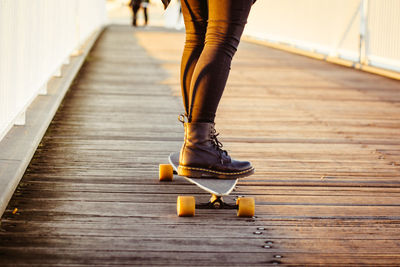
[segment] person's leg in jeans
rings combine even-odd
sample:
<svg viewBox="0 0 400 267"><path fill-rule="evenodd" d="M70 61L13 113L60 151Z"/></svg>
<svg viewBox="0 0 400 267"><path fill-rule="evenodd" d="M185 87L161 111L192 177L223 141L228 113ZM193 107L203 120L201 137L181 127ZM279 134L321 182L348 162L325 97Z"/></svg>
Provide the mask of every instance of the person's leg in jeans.
<svg viewBox="0 0 400 267"><path fill-rule="evenodd" d="M181 0L181 7L185 25L186 37L184 49L181 62L181 83L182 95L186 116L189 116L189 103L190 87L193 74L195 68L198 60L204 47L208 16L208 7L207 0Z"/></svg>
<svg viewBox="0 0 400 267"><path fill-rule="evenodd" d="M232 59L237 49L252 4L252 0L208 0L209 6L208 22L204 48L197 63L192 77L190 91L190 114L192 121L207 122L213 122L218 105L226 84L230 69Z"/></svg>
<svg viewBox="0 0 400 267"><path fill-rule="evenodd" d="M249 13L253 0L182 0L182 8L186 29L186 38L185 47L182 58L181 72L182 94L188 121L185 125L185 141L181 149L179 173L186 176L195 177L202 177L206 176L224 178L231 178L250 175L255 170L248 161L237 161L230 158L226 151L221 149L222 145L216 138L217 134L214 128L214 118L221 97L224 90L229 73L232 58L235 53Z"/></svg>
<svg viewBox="0 0 400 267"><path fill-rule="evenodd" d="M137 25L137 14L140 7L141 6L133 5L132 7L133 17L132 24L135 28Z"/></svg>
<svg viewBox="0 0 400 267"><path fill-rule="evenodd" d="M147 6L143 6L144 17L145 21L145 25L149 24L148 23L148 17Z"/></svg>
<svg viewBox="0 0 400 267"><path fill-rule="evenodd" d="M148 9L149 1L143 1L141 4L142 9L143 8L144 18L145 22L144 25L147 25L148 23Z"/></svg>

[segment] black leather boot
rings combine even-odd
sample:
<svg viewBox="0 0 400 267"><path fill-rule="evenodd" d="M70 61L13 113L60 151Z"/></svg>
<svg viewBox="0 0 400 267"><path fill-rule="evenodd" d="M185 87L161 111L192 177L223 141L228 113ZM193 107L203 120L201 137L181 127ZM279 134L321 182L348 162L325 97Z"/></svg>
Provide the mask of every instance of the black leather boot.
<svg viewBox="0 0 400 267"><path fill-rule="evenodd" d="M179 175L195 178L206 177L212 178L233 179L248 176L254 173L254 169L249 161L238 161L231 158L226 151L221 149L222 145L217 139L218 134L214 128L214 123L184 122L185 133L184 142L180 152L180 156L178 172Z"/></svg>

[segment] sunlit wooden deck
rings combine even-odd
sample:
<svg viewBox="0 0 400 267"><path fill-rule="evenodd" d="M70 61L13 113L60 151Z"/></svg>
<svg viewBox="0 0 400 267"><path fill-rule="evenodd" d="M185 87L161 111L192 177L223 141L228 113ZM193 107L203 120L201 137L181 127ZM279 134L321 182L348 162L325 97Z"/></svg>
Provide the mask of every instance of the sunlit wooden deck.
<svg viewBox="0 0 400 267"><path fill-rule="evenodd" d="M205 201L209 197L203 191L179 178L172 183L158 183L158 164L167 162L168 153L179 149L183 136L183 128L177 120L181 107L179 80L180 55L183 43L184 33L153 28L134 30L128 26L110 26L101 36L52 123L1 220L0 243L0 265L35 266L84 266L88 265L111 266L115 265L252 266L273 264L290 265L385 265L400 265L400 82L250 43L242 43L233 64L230 78L219 111L216 125L224 145L234 157L252 160L257 174L241 181L229 201L238 195L254 196L256 200L256 218L237 218L231 210L219 211L199 210L194 218L177 218L175 209L176 197L183 194L192 194Z"/></svg>

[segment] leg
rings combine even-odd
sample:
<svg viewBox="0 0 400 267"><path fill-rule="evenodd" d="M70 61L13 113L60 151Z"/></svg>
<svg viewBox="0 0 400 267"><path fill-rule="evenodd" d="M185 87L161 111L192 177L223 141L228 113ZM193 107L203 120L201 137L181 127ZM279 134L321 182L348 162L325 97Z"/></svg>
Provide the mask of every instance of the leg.
<svg viewBox="0 0 400 267"><path fill-rule="evenodd" d="M133 7L132 5L133 17L132 25L135 27L137 26L137 13L139 9L139 7L134 5Z"/></svg>
<svg viewBox="0 0 400 267"><path fill-rule="evenodd" d="M183 82L190 82L189 95L187 89L188 84L183 84L182 89L184 97L185 108L188 116L188 122L184 123L185 131L185 140L180 152L178 175L193 177L208 177L228 179L243 177L253 174L254 170L250 162L233 160L223 148L217 137L218 135L214 128L214 117L228 77L232 58L235 53L249 13L253 0L208 0L208 20L206 28L206 36L200 34L205 27L191 28L189 27L206 24L188 23L184 13L191 10L183 6L182 10L184 15L187 34L185 50L191 52L187 55L184 54L182 65ZM200 42L204 39L204 45Z"/></svg>
<svg viewBox="0 0 400 267"><path fill-rule="evenodd" d="M143 7L144 16L145 20L145 25L149 24L148 23L148 18L147 7Z"/></svg>
<svg viewBox="0 0 400 267"><path fill-rule="evenodd" d="M189 102L190 86L194 69L202 51L204 46L205 36L207 24L208 14L207 0L181 0L181 7L185 25L186 33L186 37L184 49L181 62L181 86L183 102L186 114L189 115Z"/></svg>
<svg viewBox="0 0 400 267"><path fill-rule="evenodd" d="M213 122L218 105L226 84L230 69L231 61L237 49L253 1L251 0L208 0L209 19L208 22L204 48L196 65L191 78L189 104L190 108L189 113L189 118L194 122Z"/></svg>

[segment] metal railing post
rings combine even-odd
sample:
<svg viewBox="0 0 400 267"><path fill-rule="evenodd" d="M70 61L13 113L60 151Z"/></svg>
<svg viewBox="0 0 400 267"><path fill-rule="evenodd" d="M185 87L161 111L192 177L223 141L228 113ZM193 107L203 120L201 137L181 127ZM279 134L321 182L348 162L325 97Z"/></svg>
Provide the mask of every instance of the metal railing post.
<svg viewBox="0 0 400 267"><path fill-rule="evenodd" d="M368 45L368 5L369 0L362 0L361 4L360 13L360 21L359 42L359 63L361 64L368 65L367 49Z"/></svg>

